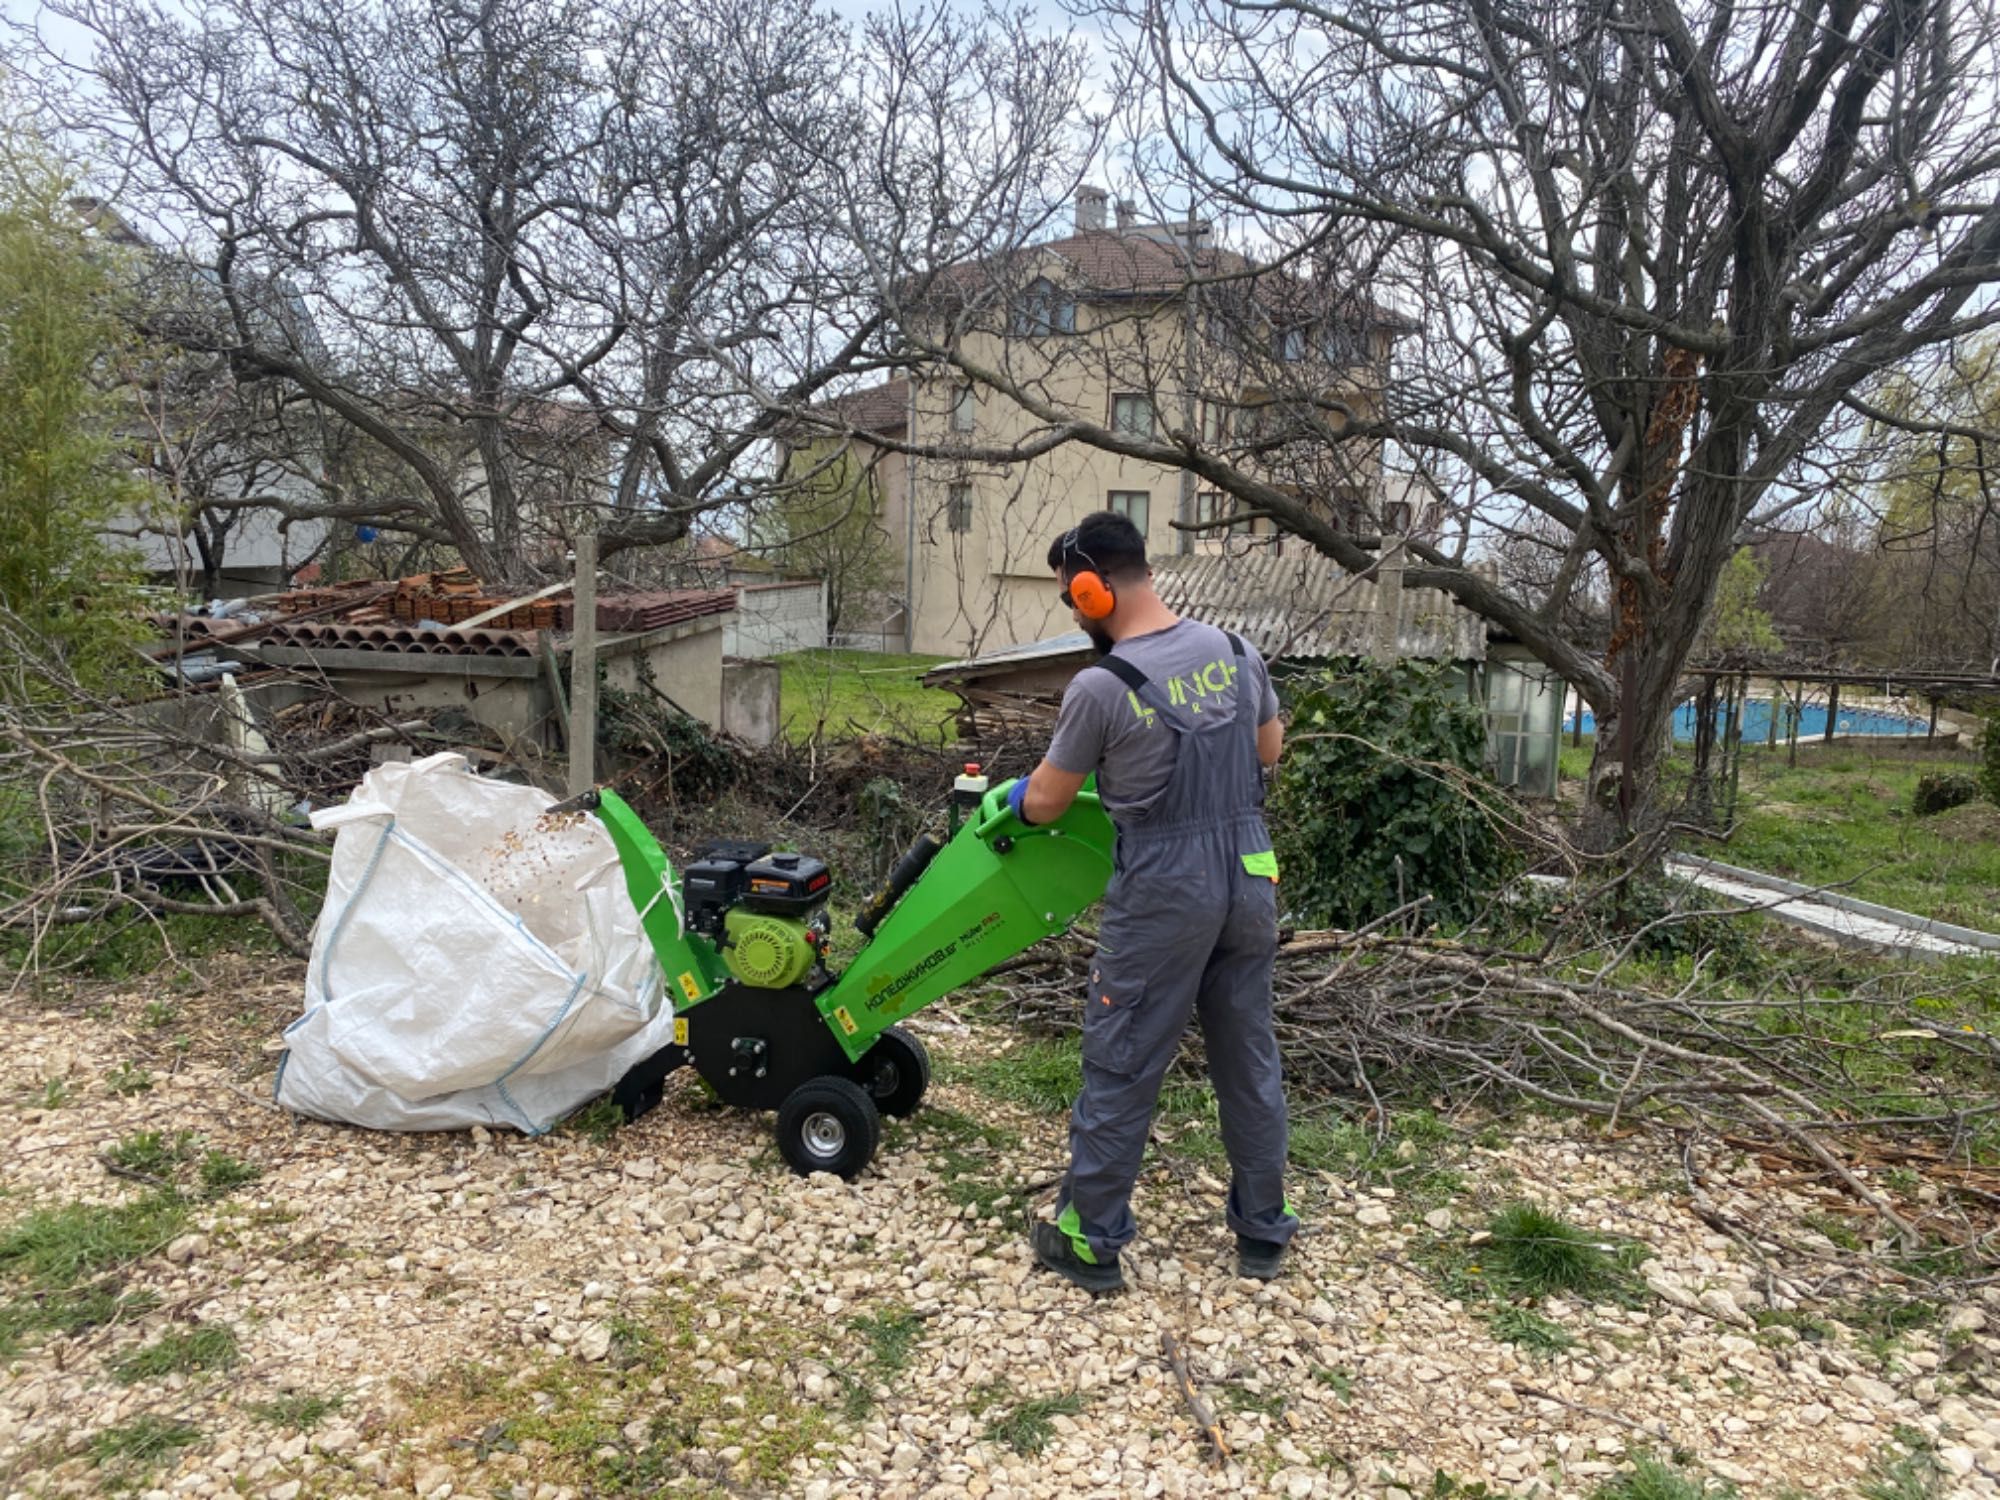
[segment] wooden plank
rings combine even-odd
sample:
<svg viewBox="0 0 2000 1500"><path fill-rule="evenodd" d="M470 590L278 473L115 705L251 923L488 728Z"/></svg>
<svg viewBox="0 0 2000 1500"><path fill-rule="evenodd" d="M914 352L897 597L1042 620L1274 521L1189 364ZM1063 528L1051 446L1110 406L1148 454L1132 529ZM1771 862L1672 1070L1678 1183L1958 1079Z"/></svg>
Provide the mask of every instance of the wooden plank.
<svg viewBox="0 0 2000 1500"><path fill-rule="evenodd" d="M543 631L538 642L540 660L551 694L563 741L563 747L567 750L570 734L570 712L568 699L559 664L547 633Z"/></svg>
<svg viewBox="0 0 2000 1500"><path fill-rule="evenodd" d="M473 629L502 616L516 608L534 603L570 589L575 585L567 580L556 583L489 609L467 620L450 625L449 629L461 631Z"/></svg>

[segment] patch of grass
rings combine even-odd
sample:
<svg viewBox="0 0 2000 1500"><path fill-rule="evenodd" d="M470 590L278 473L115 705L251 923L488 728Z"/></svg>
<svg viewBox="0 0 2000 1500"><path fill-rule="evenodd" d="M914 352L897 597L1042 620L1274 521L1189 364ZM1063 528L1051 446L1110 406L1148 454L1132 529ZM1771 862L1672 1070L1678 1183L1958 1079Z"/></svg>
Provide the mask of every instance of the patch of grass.
<svg viewBox="0 0 2000 1500"><path fill-rule="evenodd" d="M179 1130L170 1135L157 1131L144 1131L125 1137L104 1153L106 1160L118 1167L165 1182L180 1164L192 1158L195 1148L195 1135L191 1130Z"/></svg>
<svg viewBox="0 0 2000 1500"><path fill-rule="evenodd" d="M216 1197L256 1180L261 1176L261 1168L252 1163L234 1157L222 1151L210 1149L202 1157L199 1169L199 1178L202 1189L207 1196Z"/></svg>
<svg viewBox="0 0 2000 1500"><path fill-rule="evenodd" d="M38 936L17 928L0 936L0 967L17 969L34 963L43 972L106 981L130 980L154 975L174 961L186 962L248 953L277 956L284 951L262 923L246 923L239 917L213 917L194 913L148 914L135 912L127 918L75 923L49 929ZM317 909L305 889L293 891L305 910ZM308 884L323 886L323 873Z"/></svg>
<svg viewBox="0 0 2000 1500"><path fill-rule="evenodd" d="M1037 1039L1019 1043L998 1057L982 1058L960 1064L957 1075L989 1097L1040 1113L1065 1112L1081 1089L1080 1040L1073 1035L1059 1038Z"/></svg>
<svg viewBox="0 0 2000 1500"><path fill-rule="evenodd" d="M1819 1233L1838 1248L1859 1252L1864 1246L1861 1238L1848 1219L1843 1216L1824 1212L1808 1212L1802 1216L1802 1222Z"/></svg>
<svg viewBox="0 0 2000 1500"><path fill-rule="evenodd" d="M1846 894L1987 930L2000 930L2000 809L1977 801L1919 820L1908 812L1917 783L1924 774L1959 764L1941 755L1891 754L1820 756L1801 753L1798 767L1785 767L1783 753L1745 755L1742 810L1724 859L1814 885L1839 883Z"/></svg>
<svg viewBox="0 0 2000 1500"><path fill-rule="evenodd" d="M87 1451L94 1466L118 1470L128 1482L149 1472L176 1451L200 1442L203 1436L201 1430L188 1422L156 1415L145 1415L126 1423L104 1429L92 1437Z"/></svg>
<svg viewBox="0 0 2000 1500"><path fill-rule="evenodd" d="M1492 1311L1487 1318L1487 1326L1497 1340L1511 1343L1535 1353L1552 1353L1571 1347L1575 1341L1561 1325L1528 1308L1509 1302Z"/></svg>
<svg viewBox="0 0 2000 1500"><path fill-rule="evenodd" d="M185 1374L230 1368L241 1359L235 1331L221 1324L207 1324L186 1332L170 1331L114 1364L113 1373L121 1383L132 1384L176 1373Z"/></svg>
<svg viewBox="0 0 2000 1500"><path fill-rule="evenodd" d="M1313 1372L1313 1378L1333 1391L1337 1399L1344 1404L1351 1403L1353 1395L1353 1378L1351 1372L1343 1368L1317 1367Z"/></svg>
<svg viewBox="0 0 2000 1500"><path fill-rule="evenodd" d="M1219 1109L1213 1091L1206 1082L1171 1078L1161 1091L1155 1115L1154 1129L1176 1155L1217 1171L1226 1166L1227 1155L1221 1135Z"/></svg>
<svg viewBox="0 0 2000 1500"><path fill-rule="evenodd" d="M1935 1301L1889 1293L1882 1293L1838 1306L1832 1315L1855 1330L1857 1340L1880 1364L1886 1362L1903 1336L1918 1329L1934 1326L1942 1317L1943 1307Z"/></svg>
<svg viewBox="0 0 2000 1500"><path fill-rule="evenodd" d="M46 1080L36 1102L40 1108L47 1110L61 1108L71 1101L71 1090L67 1079L58 1077Z"/></svg>
<svg viewBox="0 0 2000 1500"><path fill-rule="evenodd" d="M244 1408L254 1419L267 1425L293 1432L311 1432L344 1404L344 1397L338 1394L326 1395L288 1392L268 1400L246 1404Z"/></svg>
<svg viewBox="0 0 2000 1500"><path fill-rule="evenodd" d="M874 1385L888 1383L906 1368L925 1319L901 1307L894 1307L850 1321L849 1328L861 1338L867 1351L858 1369L836 1371L844 1389L843 1416L852 1423L865 1420L875 1406Z"/></svg>
<svg viewBox="0 0 2000 1500"><path fill-rule="evenodd" d="M1228 1381L1222 1383L1218 1388L1223 1401L1230 1409L1239 1412L1258 1413L1274 1418L1281 1416L1289 1401L1284 1392L1270 1389L1255 1390L1243 1382Z"/></svg>
<svg viewBox="0 0 2000 1500"><path fill-rule="evenodd" d="M568 1117L563 1123L564 1132L582 1137L599 1146L607 1145L625 1123L623 1112L607 1093L590 1102Z"/></svg>
<svg viewBox="0 0 2000 1500"><path fill-rule="evenodd" d="M959 1208L977 1207L983 1216L1011 1208L1025 1218L1027 1200L1009 1181L1008 1163L1016 1159L1022 1144L1018 1133L1005 1127L986 1124L947 1108L927 1107L912 1118L887 1123L885 1151L913 1150L939 1175L944 1195Z"/></svg>
<svg viewBox="0 0 2000 1500"><path fill-rule="evenodd" d="M1945 1479L1933 1455L1928 1440L1917 1430L1900 1426L1895 1430L1894 1443L1873 1454L1857 1491L1862 1500L1939 1500L1945 1493Z"/></svg>
<svg viewBox="0 0 2000 1500"><path fill-rule="evenodd" d="M612 1358L598 1363L555 1359L533 1371L525 1391L508 1370L479 1364L461 1366L406 1390L414 1424L480 1435L480 1447L503 1449L532 1440L550 1445L536 1460L536 1478L594 1495L648 1495L689 1486L709 1492L771 1493L784 1484L794 1461L837 1434L838 1407L794 1395L784 1373L809 1358L834 1368L840 1360L818 1331L751 1316L726 1293L667 1290L630 1317L613 1322ZM730 1386L695 1364L700 1359L738 1373ZM624 1429L642 1414L647 1426L627 1439ZM726 1461L715 1456L725 1449L739 1450Z"/></svg>
<svg viewBox="0 0 2000 1500"><path fill-rule="evenodd" d="M1463 1189L1463 1177L1453 1164L1461 1145L1459 1133L1426 1109L1395 1115L1381 1131L1333 1115L1310 1114L1291 1121L1288 1158L1294 1167L1308 1171L1324 1171L1364 1186L1394 1187L1400 1198L1419 1206L1444 1203Z"/></svg>
<svg viewBox="0 0 2000 1500"><path fill-rule="evenodd" d="M153 1192L120 1205L74 1204L34 1211L0 1233L0 1272L25 1278L31 1286L46 1288L66 1287L158 1251L185 1225L186 1205L175 1195Z"/></svg>
<svg viewBox="0 0 2000 1500"><path fill-rule="evenodd" d="M1531 1203L1517 1202L1499 1209L1487 1226L1491 1239L1479 1248L1488 1271L1488 1284L1515 1296L1538 1297L1566 1292L1611 1302L1635 1300L1640 1287L1634 1271L1640 1246L1582 1229Z"/></svg>
<svg viewBox="0 0 2000 1500"><path fill-rule="evenodd" d="M144 1068L129 1060L122 1062L106 1076L106 1087L115 1095L126 1097L150 1091L153 1085L152 1075Z"/></svg>
<svg viewBox="0 0 2000 1500"><path fill-rule="evenodd" d="M7 1302L0 1304L0 1352L12 1352L31 1334L47 1331L78 1332L151 1304L122 1293L122 1272L128 1265L163 1248L186 1225L186 1204L171 1191L155 1191L117 1206L77 1203L35 1210L0 1232L0 1274L15 1283Z"/></svg>
<svg viewBox="0 0 2000 1500"><path fill-rule="evenodd" d="M143 1019L147 1026L154 1029L164 1029L177 1023L181 1014L180 1008L172 1002L163 1000L154 1000L148 1002L144 1008Z"/></svg>
<svg viewBox="0 0 2000 1500"><path fill-rule="evenodd" d="M1640 1454L1635 1458L1633 1470L1610 1476L1591 1491L1591 1500L1729 1500L1737 1494L1735 1487L1690 1473L1672 1462L1649 1454Z"/></svg>
<svg viewBox="0 0 2000 1500"><path fill-rule="evenodd" d="M954 694L922 685L921 673L949 658L935 656L820 649L783 654L775 658L781 672L781 712L785 734L795 742L810 739L817 731L827 738L846 739L860 733L897 732L920 742L943 744L959 704Z"/></svg>
<svg viewBox="0 0 2000 1500"><path fill-rule="evenodd" d="M1053 1419L1058 1416L1075 1416L1083 1410L1083 1398L1076 1392L1014 1400L1012 1391L1004 1386L993 1386L975 1392L974 1416L994 1412L981 1433L984 1439L1002 1444L1021 1456L1033 1456L1042 1452L1055 1434Z"/></svg>
<svg viewBox="0 0 2000 1500"><path fill-rule="evenodd" d="M1427 1493L1428 1500L1498 1500L1499 1493L1483 1481L1466 1481L1439 1469L1433 1473L1431 1486Z"/></svg>

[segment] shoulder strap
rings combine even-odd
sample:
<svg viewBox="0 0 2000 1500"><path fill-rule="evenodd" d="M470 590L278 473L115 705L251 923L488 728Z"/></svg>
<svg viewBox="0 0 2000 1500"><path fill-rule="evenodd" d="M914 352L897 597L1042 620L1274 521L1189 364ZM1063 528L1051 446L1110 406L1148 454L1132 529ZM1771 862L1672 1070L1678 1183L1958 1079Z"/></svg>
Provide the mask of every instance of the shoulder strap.
<svg viewBox="0 0 2000 1500"><path fill-rule="evenodd" d="M1131 662L1114 654L1106 654L1090 665L1105 669L1121 680L1128 688L1135 693L1145 688L1149 682L1147 676Z"/></svg>
<svg viewBox="0 0 2000 1500"><path fill-rule="evenodd" d="M1246 647L1241 638L1234 633L1225 630L1224 633L1237 657L1242 659L1246 654Z"/></svg>

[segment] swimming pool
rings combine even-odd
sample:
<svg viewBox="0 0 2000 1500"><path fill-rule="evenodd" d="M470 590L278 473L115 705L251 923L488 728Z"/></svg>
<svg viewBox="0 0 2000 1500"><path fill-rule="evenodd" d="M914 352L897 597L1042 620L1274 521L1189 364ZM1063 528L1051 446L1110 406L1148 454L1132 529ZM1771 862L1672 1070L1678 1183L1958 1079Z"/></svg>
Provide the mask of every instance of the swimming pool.
<svg viewBox="0 0 2000 1500"><path fill-rule="evenodd" d="M1885 711L1842 707L1839 711L1834 730L1835 734L1908 736L1927 732L1927 721ZM1744 706L1742 737L1745 742L1760 743L1767 738L1771 714L1770 700L1750 699ZM1799 735L1803 739L1823 736L1827 722L1826 705L1806 703L1800 716ZM1674 740L1693 742L1697 711L1694 701L1682 702L1674 716ZM1719 702L1715 713L1718 736L1726 729L1726 709ZM1582 716L1582 732L1594 734L1594 715L1586 709ZM1781 739L1787 732L1786 715L1782 710L1777 730ZM1574 728L1574 713L1565 718L1565 733Z"/></svg>

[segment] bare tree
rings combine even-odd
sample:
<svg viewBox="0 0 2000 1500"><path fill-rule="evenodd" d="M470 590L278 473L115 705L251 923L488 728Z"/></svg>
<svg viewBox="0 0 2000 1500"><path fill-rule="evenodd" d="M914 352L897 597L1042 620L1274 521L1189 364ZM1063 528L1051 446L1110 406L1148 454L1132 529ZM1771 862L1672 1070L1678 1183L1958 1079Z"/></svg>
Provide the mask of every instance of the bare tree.
<svg viewBox="0 0 2000 1500"><path fill-rule="evenodd" d="M1261 264L1316 292L1326 311L1288 318L1311 340L1390 308L1412 325L1375 400L1327 380L1292 396L1311 443L1360 450L1392 444L1446 491L1465 522L1452 546L1417 537L1405 583L1442 589L1518 638L1577 687L1599 718L1591 836L1607 847L1648 816L1677 687L1725 562L1762 524L1814 501L1819 479L1889 371L1909 371L1994 316L1984 289L2000 276L2000 141L1988 119L1995 77L1991 7L1934 0L1871 0L1838 8L1618 0L1579 8L1531 0L1366 0L1336 8L1301 0L1105 0L1089 8L1121 50L1135 175L1197 213L1236 221ZM933 337L930 352L1040 416L1044 442L1075 440L1175 468L1275 519L1349 570L1368 570L1376 556L1315 489L1186 421L1138 431L1071 409L997 362ZM1540 587L1501 583L1477 563L1483 537L1554 526L1564 540L1559 562ZM1608 580L1613 614L1607 650L1564 625L1577 580L1596 566ZM1232 267L1187 259L1196 286L1239 280Z"/></svg>
<svg viewBox="0 0 2000 1500"><path fill-rule="evenodd" d="M223 355L238 380L276 379L393 458L400 488L335 502L411 539L451 546L480 573L498 579L560 566L567 511L600 504L604 552L678 538L702 511L739 502L787 414L858 365L891 359L874 296L883 244L898 265L966 253L965 206L1018 194L1062 128L1062 108L1008 109L945 156L919 122L930 96L1005 75L1011 20L996 16L971 29L927 11L858 40L814 0L610 0L426 0L411 6L360 0L220 0L191 20L138 0L54 0L48 10L87 30L95 49L76 71L45 56L35 64L68 128L119 174L111 194L146 233L199 266L226 314L209 329L165 329L186 348ZM927 172L877 173L913 129L928 145ZM538 461L563 493L553 507L528 494Z"/></svg>

